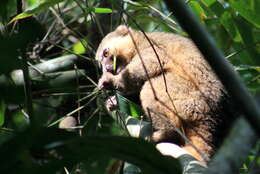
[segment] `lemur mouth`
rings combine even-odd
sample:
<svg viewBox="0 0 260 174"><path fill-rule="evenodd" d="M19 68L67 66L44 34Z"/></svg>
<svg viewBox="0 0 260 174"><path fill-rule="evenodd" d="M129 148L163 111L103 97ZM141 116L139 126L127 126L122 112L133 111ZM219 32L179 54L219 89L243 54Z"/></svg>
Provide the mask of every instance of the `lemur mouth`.
<svg viewBox="0 0 260 174"><path fill-rule="evenodd" d="M109 72L114 74L113 71L114 73L113 69L113 65L109 64L110 65L105 65L105 68L106 72Z"/></svg>

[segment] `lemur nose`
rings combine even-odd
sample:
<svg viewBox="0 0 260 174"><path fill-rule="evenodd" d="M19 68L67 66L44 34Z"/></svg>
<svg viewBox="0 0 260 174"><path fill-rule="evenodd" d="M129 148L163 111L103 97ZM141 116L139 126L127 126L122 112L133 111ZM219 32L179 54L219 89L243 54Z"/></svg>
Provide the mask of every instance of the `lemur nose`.
<svg viewBox="0 0 260 174"><path fill-rule="evenodd" d="M112 89L112 84L109 82L103 82L101 86L101 89L108 89L106 90Z"/></svg>

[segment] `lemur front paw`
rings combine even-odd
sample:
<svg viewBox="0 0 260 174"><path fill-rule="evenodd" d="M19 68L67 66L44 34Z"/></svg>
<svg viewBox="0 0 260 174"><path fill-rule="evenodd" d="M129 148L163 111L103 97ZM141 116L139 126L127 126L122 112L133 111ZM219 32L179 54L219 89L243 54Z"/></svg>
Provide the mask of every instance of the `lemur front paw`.
<svg viewBox="0 0 260 174"><path fill-rule="evenodd" d="M108 111L111 111L118 108L118 105L117 100L115 94L114 96L110 96L107 100L106 99L105 106Z"/></svg>

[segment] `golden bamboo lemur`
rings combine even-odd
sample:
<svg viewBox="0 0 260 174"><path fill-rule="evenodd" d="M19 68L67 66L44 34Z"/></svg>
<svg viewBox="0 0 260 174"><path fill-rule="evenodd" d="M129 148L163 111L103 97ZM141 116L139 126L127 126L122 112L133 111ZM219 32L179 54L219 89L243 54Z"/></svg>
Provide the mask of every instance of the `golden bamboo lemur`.
<svg viewBox="0 0 260 174"><path fill-rule="evenodd" d="M202 154L209 158L214 152L216 143L224 123L228 116L224 109L226 104L227 96L224 87L205 60L200 52L190 39L175 34L160 32L156 32L146 33L151 43L147 39L142 32L136 31L121 25L114 31L110 33L102 40L97 51L96 58L101 64L103 69L103 74L98 83L100 88L113 88L118 90L125 94L130 94L140 92L140 99L142 107L146 114L152 120L154 132L152 138L156 142L169 140L178 144L189 152L199 160L203 160ZM158 55L161 62L161 67L153 48L152 49L151 42ZM116 57L116 69L113 69L113 58ZM181 131L187 138L187 139L179 135L178 131ZM139 56L136 45L140 53Z"/></svg>

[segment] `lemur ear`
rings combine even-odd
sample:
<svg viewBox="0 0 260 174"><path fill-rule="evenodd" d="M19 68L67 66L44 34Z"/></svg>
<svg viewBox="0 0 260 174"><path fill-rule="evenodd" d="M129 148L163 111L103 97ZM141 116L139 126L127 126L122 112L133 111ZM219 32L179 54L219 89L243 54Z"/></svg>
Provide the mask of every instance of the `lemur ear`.
<svg viewBox="0 0 260 174"><path fill-rule="evenodd" d="M116 31L117 34L121 35L125 36L124 35L128 34L129 30L132 30L125 25L121 25L117 27L115 31Z"/></svg>

